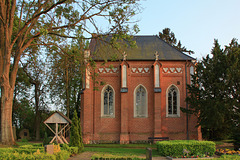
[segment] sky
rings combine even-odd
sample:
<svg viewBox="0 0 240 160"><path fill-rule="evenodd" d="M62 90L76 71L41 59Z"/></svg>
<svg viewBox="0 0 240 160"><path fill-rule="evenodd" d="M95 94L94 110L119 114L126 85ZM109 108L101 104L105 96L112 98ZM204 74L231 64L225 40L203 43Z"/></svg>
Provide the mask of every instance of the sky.
<svg viewBox="0 0 240 160"><path fill-rule="evenodd" d="M142 12L135 17L136 20L138 20L138 24L140 31L137 35L156 35L160 32L165 28L170 28L174 33L177 40L181 40L182 45L191 50L192 50L196 53L191 56L199 60L203 57L210 53L213 46L214 39L218 39L218 41L222 48L230 43L233 38L239 39L240 44L240 0L143 0L139 3L141 4Z"/></svg>

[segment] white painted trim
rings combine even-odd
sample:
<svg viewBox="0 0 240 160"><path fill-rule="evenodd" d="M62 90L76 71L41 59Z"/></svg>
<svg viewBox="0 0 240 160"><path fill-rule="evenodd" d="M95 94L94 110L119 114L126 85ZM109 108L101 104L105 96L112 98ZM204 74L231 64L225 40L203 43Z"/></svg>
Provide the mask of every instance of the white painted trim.
<svg viewBox="0 0 240 160"><path fill-rule="evenodd" d="M122 67L122 88L127 88L127 67L128 66L124 65Z"/></svg>
<svg viewBox="0 0 240 160"><path fill-rule="evenodd" d="M134 102L133 107L134 105L133 109L134 107L134 118L147 118L148 116L148 92L145 86L141 84L139 84L134 90L133 94L134 94L133 98L134 96ZM146 99L145 104L146 102L145 106L146 112L145 111L146 115L144 116L137 116L136 113L136 93L137 89L141 86L145 89L146 93Z"/></svg>
<svg viewBox="0 0 240 160"><path fill-rule="evenodd" d="M157 63L154 68L155 70L155 86L156 88L160 87L159 74L160 73L159 69L159 65Z"/></svg>
<svg viewBox="0 0 240 160"><path fill-rule="evenodd" d="M166 117L180 117L180 93L179 89L176 85L172 84L166 89ZM177 114L175 115L169 115L168 112L168 92L171 87L173 87L177 89Z"/></svg>
<svg viewBox="0 0 240 160"><path fill-rule="evenodd" d="M107 119L107 117L111 118L115 118L115 92L114 88L110 85L108 85L110 84L106 85L102 88L101 95L101 117L106 117ZM105 89L109 86L113 89L113 115L104 115L104 93Z"/></svg>

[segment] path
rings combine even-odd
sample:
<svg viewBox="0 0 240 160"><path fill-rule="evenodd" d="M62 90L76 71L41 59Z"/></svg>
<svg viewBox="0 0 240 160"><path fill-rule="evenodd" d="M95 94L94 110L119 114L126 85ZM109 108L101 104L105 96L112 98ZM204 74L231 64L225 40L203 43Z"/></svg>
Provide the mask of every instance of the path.
<svg viewBox="0 0 240 160"><path fill-rule="evenodd" d="M93 152L84 152L82 153L77 155L69 158L68 160L91 160L91 156L95 153ZM164 157L153 157L152 160L168 160Z"/></svg>

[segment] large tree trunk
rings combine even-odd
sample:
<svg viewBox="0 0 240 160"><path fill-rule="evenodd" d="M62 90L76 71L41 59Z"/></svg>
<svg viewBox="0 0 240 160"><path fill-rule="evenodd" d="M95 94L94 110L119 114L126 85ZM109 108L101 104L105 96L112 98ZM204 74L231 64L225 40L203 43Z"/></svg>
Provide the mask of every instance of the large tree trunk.
<svg viewBox="0 0 240 160"><path fill-rule="evenodd" d="M12 110L13 96L14 88L11 88L7 80L2 80L3 83L1 87L1 92L2 96L1 101L1 139L2 143L7 145L11 145L15 144L15 141L13 136L12 123Z"/></svg>
<svg viewBox="0 0 240 160"><path fill-rule="evenodd" d="M32 80L32 79L29 75L30 80L31 78L30 83L34 85L34 91L35 107L35 136L36 136L35 138L37 141L40 140L40 118L39 105L40 89L40 84L38 80Z"/></svg>

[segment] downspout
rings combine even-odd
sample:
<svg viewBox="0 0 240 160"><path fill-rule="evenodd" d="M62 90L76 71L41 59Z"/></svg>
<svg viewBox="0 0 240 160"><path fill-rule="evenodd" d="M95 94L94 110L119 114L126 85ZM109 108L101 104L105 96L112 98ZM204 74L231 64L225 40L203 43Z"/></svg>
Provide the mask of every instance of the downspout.
<svg viewBox="0 0 240 160"><path fill-rule="evenodd" d="M186 128L187 136L187 140L189 140L189 126L188 123L189 125L188 117L188 113L187 111L186 114ZM186 99L188 95L187 86L187 62L186 60L185 67L185 74L186 88ZM186 101L186 110L188 111L188 104Z"/></svg>

